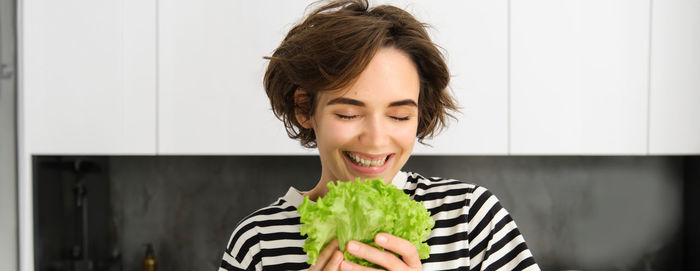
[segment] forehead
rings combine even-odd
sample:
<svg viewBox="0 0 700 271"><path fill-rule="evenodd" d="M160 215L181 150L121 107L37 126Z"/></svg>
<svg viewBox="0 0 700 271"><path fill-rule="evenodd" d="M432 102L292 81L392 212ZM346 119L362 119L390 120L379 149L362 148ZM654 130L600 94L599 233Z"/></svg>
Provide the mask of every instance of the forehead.
<svg viewBox="0 0 700 271"><path fill-rule="evenodd" d="M392 48L381 48L371 60L363 72L350 84L346 87L338 90L328 91L319 93L318 100L320 104L339 97L344 97L359 100L369 104L374 103L389 103L397 100L412 99L417 103L420 89L420 83L417 69L415 65L408 55L402 51Z"/></svg>

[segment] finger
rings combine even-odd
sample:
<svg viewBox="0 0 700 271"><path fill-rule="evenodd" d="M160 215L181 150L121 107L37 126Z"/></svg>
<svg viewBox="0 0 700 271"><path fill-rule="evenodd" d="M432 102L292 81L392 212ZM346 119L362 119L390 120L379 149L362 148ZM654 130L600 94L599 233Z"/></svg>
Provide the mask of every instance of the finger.
<svg viewBox="0 0 700 271"><path fill-rule="evenodd" d="M338 271L343 260L343 254L340 250L336 250L333 254L329 263L325 266L323 270L326 271Z"/></svg>
<svg viewBox="0 0 700 271"><path fill-rule="evenodd" d="M390 234L386 233L380 233L375 236L375 243L380 246L386 249L394 252L401 256L403 260L408 266L413 268L421 266L421 264L417 249L414 244L402 238L394 236Z"/></svg>
<svg viewBox="0 0 700 271"><path fill-rule="evenodd" d="M313 271L318 270L322 270L327 264L331 257L334 252L338 250L338 244L337 239L334 239L320 252L316 262L313 266L311 266L309 270Z"/></svg>
<svg viewBox="0 0 700 271"><path fill-rule="evenodd" d="M364 259L368 261L386 268L390 270L402 270L406 269L406 264L393 254L389 252L381 250L377 248L360 242L354 241L349 241L346 247L347 251L356 256Z"/></svg>
<svg viewBox="0 0 700 271"><path fill-rule="evenodd" d="M381 271L381 269L377 269L356 264L346 260L344 260L340 266L340 270L343 271Z"/></svg>

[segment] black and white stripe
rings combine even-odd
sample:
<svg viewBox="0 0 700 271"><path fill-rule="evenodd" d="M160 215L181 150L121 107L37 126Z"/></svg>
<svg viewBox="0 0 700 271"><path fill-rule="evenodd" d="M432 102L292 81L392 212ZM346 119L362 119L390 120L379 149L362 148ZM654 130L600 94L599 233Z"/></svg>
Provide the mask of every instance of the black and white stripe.
<svg viewBox="0 0 700 271"><path fill-rule="evenodd" d="M393 181L416 201L421 201L431 214L436 223L427 241L431 248L430 257L422 261L424 270L540 270L512 218L494 195L483 187L450 179L426 178L414 173L401 173L405 179L400 182ZM306 262L308 258L301 248L304 243L305 238L299 234L300 221L295 208L304 200L295 189L290 188L289 192L273 204L250 215L237 225L231 236L219 270L304 270L310 268Z"/></svg>

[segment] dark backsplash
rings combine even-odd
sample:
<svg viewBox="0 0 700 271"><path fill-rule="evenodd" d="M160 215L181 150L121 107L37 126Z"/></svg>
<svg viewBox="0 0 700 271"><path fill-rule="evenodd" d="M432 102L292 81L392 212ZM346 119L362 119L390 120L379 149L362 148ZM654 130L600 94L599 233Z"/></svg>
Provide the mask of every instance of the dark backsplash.
<svg viewBox="0 0 700 271"><path fill-rule="evenodd" d="M403 169L424 175L447 177L481 185L490 189L512 214L542 270L691 270L691 258L683 256L698 253L698 203L700 158L696 157L611 157L569 156L526 157L414 156ZM147 242L153 244L160 270L216 270L231 232L243 217L281 197L291 185L301 190L312 189L320 175L320 161L314 156L160 156L156 157L121 156L117 157L36 157L35 165L48 161L58 162L82 159L99 165L100 171L85 174L90 205L90 255L105 270L139 270ZM75 183L75 174L41 165L35 169L36 253L37 270L49 270L50 263L65 262L76 239L72 188ZM58 213L63 214L63 219L55 218Z"/></svg>

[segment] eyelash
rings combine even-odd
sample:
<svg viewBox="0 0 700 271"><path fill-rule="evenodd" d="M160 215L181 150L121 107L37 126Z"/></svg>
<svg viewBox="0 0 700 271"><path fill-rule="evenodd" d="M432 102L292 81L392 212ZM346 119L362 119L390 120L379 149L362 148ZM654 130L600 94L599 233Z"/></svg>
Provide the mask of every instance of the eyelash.
<svg viewBox="0 0 700 271"><path fill-rule="evenodd" d="M405 121L409 120L409 117L392 117L394 116L390 117L398 121Z"/></svg>
<svg viewBox="0 0 700 271"><path fill-rule="evenodd" d="M357 117L357 115L353 115L349 116L348 115L336 114L339 118L344 119L353 119Z"/></svg>
<svg viewBox="0 0 700 271"><path fill-rule="evenodd" d="M348 115L336 114L340 119L344 119L348 120L353 119L357 117L357 115L353 115L349 116ZM409 120L409 117L397 117L391 116L392 119L399 121L405 121Z"/></svg>

